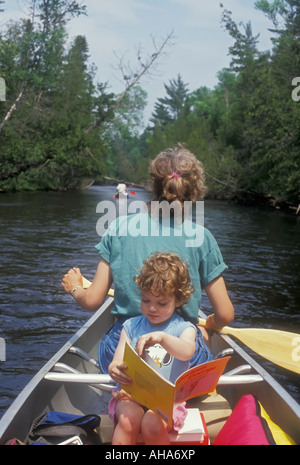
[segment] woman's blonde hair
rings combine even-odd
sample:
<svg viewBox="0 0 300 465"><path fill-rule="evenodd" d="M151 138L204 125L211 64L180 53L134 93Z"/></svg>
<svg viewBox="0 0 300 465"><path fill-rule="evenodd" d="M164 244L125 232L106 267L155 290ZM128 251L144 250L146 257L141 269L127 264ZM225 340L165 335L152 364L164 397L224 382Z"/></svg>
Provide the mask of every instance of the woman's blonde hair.
<svg viewBox="0 0 300 465"><path fill-rule="evenodd" d="M152 162L150 166L150 174L152 181L152 188L155 198L159 201L166 200L170 203L174 201L179 201L183 204L184 201L190 201L194 202L203 198L206 190L204 171L201 162L188 150L179 143L177 146L160 153Z"/></svg>
<svg viewBox="0 0 300 465"><path fill-rule="evenodd" d="M175 295L176 300L180 303L180 307L189 301L191 295L194 291L194 288L191 282L189 272L187 266L177 254L156 252L149 257L144 261L144 265L140 273L133 278L141 291L152 292L158 295L165 296Z"/></svg>

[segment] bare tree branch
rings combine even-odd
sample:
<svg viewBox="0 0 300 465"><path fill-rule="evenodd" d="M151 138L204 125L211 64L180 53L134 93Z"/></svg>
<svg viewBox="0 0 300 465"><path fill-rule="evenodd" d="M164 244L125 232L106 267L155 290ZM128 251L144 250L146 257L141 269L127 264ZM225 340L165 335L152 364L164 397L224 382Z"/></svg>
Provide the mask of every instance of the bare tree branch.
<svg viewBox="0 0 300 465"><path fill-rule="evenodd" d="M6 124L15 110L16 110L26 90L27 85L25 81L16 99L12 105L9 110L6 114L3 120L0 124L0 133Z"/></svg>
<svg viewBox="0 0 300 465"><path fill-rule="evenodd" d="M175 38L172 30L162 42L161 44L157 46L155 40L153 39L154 50L143 62L140 52L140 47L138 50L138 62L139 62L137 71L135 72L131 70L130 65L125 65L123 59L121 59L118 67L122 74L123 78L127 83L125 89L113 105L111 105L106 113L107 114L111 112L117 108L121 103L130 90L140 81L143 76L149 75L154 65L162 55L167 45L170 45L171 40ZM105 115L100 118L92 125L86 130L86 133L89 134L98 127L105 121Z"/></svg>

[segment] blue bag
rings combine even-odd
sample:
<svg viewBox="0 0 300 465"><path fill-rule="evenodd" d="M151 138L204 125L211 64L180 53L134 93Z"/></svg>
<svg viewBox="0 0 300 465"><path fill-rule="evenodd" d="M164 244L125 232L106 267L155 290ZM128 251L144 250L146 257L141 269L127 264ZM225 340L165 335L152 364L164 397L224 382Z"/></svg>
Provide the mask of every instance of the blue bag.
<svg viewBox="0 0 300 465"><path fill-rule="evenodd" d="M100 444L101 442L99 436L94 431L100 424L100 416L92 414L83 416L53 411L46 411L36 419L33 423L27 438L26 443L32 445L53 445L58 444L73 436L77 436L81 438L83 443L88 444Z"/></svg>

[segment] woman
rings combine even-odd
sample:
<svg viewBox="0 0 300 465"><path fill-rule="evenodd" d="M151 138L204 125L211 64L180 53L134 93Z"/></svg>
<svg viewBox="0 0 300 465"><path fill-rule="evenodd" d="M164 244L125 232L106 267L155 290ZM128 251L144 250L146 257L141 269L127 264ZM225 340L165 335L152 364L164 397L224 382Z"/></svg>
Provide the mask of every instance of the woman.
<svg viewBox="0 0 300 465"><path fill-rule="evenodd" d="M149 212L120 217L113 221L96 247L101 257L92 285L87 289L82 289L82 276L78 268L71 269L63 278L62 285L67 293L72 295L80 306L90 311L95 311L101 306L113 281L115 286L115 305L112 312L118 320L99 343L99 362L101 371L106 373L118 343L123 323L127 318L140 315L139 294L133 279L136 274L142 267L144 260L154 252L177 253L187 264L195 291L188 306L182 310L182 316L193 323L197 323L202 291L204 289L212 305L213 313L207 317L206 327L198 330L196 351L191 363L191 367L212 359L208 348L209 342L208 330L217 330L233 321L234 309L228 294L222 274L227 268L215 238L203 225L195 224L184 214L191 203L203 199L205 191L204 172L201 164L192 153L180 145L159 154L151 164L150 171L152 182L152 190L155 202L151 202ZM178 223L178 213L166 225L159 205L166 204L174 206L174 212L180 204L181 219ZM144 224L149 234L143 235L130 234L132 224ZM193 233L196 240L191 243Z"/></svg>

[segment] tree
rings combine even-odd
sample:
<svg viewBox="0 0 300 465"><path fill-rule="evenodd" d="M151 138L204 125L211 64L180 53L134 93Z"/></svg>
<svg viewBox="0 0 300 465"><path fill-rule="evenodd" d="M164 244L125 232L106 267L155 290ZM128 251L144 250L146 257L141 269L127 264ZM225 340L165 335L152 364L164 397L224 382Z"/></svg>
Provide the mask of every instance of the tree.
<svg viewBox="0 0 300 465"><path fill-rule="evenodd" d="M28 91L34 86L38 86L41 91L50 85L56 77L56 70L53 64L59 62L63 43L62 38L65 34L64 25L73 17L85 13L85 7L72 0L41 0L38 4L36 0L31 0L30 6L31 18L26 20L22 20L19 26L17 26L19 39L17 43L17 49L19 61L18 80L18 89L15 95L11 99L11 104L0 125L0 133L20 104ZM10 79L15 78L11 75Z"/></svg>
<svg viewBox="0 0 300 465"><path fill-rule="evenodd" d="M116 178L121 179L129 180L133 182L140 182L141 172L138 167L142 157L140 149L140 134L143 127L143 112L145 108L147 93L139 86L137 85L127 93L122 102L115 110L113 120L106 124L106 128L103 137L105 137L107 149L105 158L107 169L107 174Z"/></svg>
<svg viewBox="0 0 300 465"><path fill-rule="evenodd" d="M178 119L180 115L184 112L188 112L188 99L189 95L188 84L185 84L182 79L180 73L176 79L171 79L168 85L164 84L167 96L163 98L159 98L155 106L155 110L152 116L151 121L155 123L157 122L160 124L166 124L171 121Z"/></svg>
<svg viewBox="0 0 300 465"><path fill-rule="evenodd" d="M236 122L239 136L237 140L232 140L234 148L235 159L239 166L239 188L247 191L251 190L263 194L291 197L296 196L299 190L295 182L295 172L299 171L299 158L296 154L299 137L299 108L294 105L290 95L290 87L293 74L297 69L299 57L299 53L294 54L299 44L298 26L299 14L299 2L276 0L272 2L262 1L256 2L256 6L263 10L273 22L275 38L273 42L274 46L272 52L258 52L256 46L257 37L252 37L250 28L244 30L244 35L239 29L227 11L222 17L231 36L235 38L235 43L230 49L232 56L231 67L237 76L237 96L235 105L230 107L228 114L231 121ZM227 127L224 133L229 134Z"/></svg>
<svg viewBox="0 0 300 465"><path fill-rule="evenodd" d="M236 40L233 45L229 47L229 53L232 57L230 65L230 69L235 72L238 73L250 68L258 57L259 53L257 47L259 35L253 36L251 21L245 24L242 21L239 26L243 28L244 32L242 32L234 21L231 16L231 12L225 9L222 14L222 22L232 38Z"/></svg>
<svg viewBox="0 0 300 465"><path fill-rule="evenodd" d="M10 24L5 34L0 37L0 74L8 83L7 101L0 107L0 142L1 146L0 179L2 190L19 189L62 189L76 186L84 176L91 179L104 173L107 149L108 133L117 130L109 124L116 116L127 121L127 117L134 118L128 107L130 101L129 94L134 94L136 85L143 76L151 73L172 37L172 32L159 45L153 40L154 52L147 56L138 66L135 72L127 72L124 92L118 96L107 92L107 85L100 83L94 84L95 73L93 67L87 67L88 48L85 38L81 37L76 38L69 51L65 50L66 38L66 23L73 17L85 13L85 7L76 1L66 0L30 0L30 18ZM120 63L120 70L124 73L125 67Z"/></svg>
<svg viewBox="0 0 300 465"><path fill-rule="evenodd" d="M82 11L80 6L75 2L45 0L37 5L36 1L31 2L31 19L23 20L10 24L5 34L1 38L2 46L0 50L0 73L5 79L7 83L7 100L1 108L2 112L2 122L0 126L1 152L0 175L2 189L18 188L61 188L59 177L55 171L56 158L58 154L56 150L56 141L60 139L54 132L54 102L62 85L62 77L66 71L64 67L65 59L65 43L66 35L64 26L68 18L78 14ZM61 121L62 113L58 112Z"/></svg>
<svg viewBox="0 0 300 465"><path fill-rule="evenodd" d="M142 59L140 49L137 54L138 64L134 71L129 64L125 65L122 58L120 59L118 67L122 75L123 79L126 83L124 91L119 96L115 102L109 107L108 112L111 113L120 105L126 96L137 83L145 76L150 76L157 63L159 58L165 54L165 49L171 42L173 38L173 32L170 32L158 45L153 38L153 44L154 50ZM105 117L104 115L97 119L87 130L88 133L94 130L103 123Z"/></svg>
<svg viewBox="0 0 300 465"><path fill-rule="evenodd" d="M278 78L283 80L288 79L290 80L299 74L300 60L300 5L298 0L274 0L270 2L266 0L260 0L255 3L256 8L262 11L270 20L273 24L274 28L270 30L274 33L273 42L274 46L273 55L274 66L277 68Z"/></svg>

